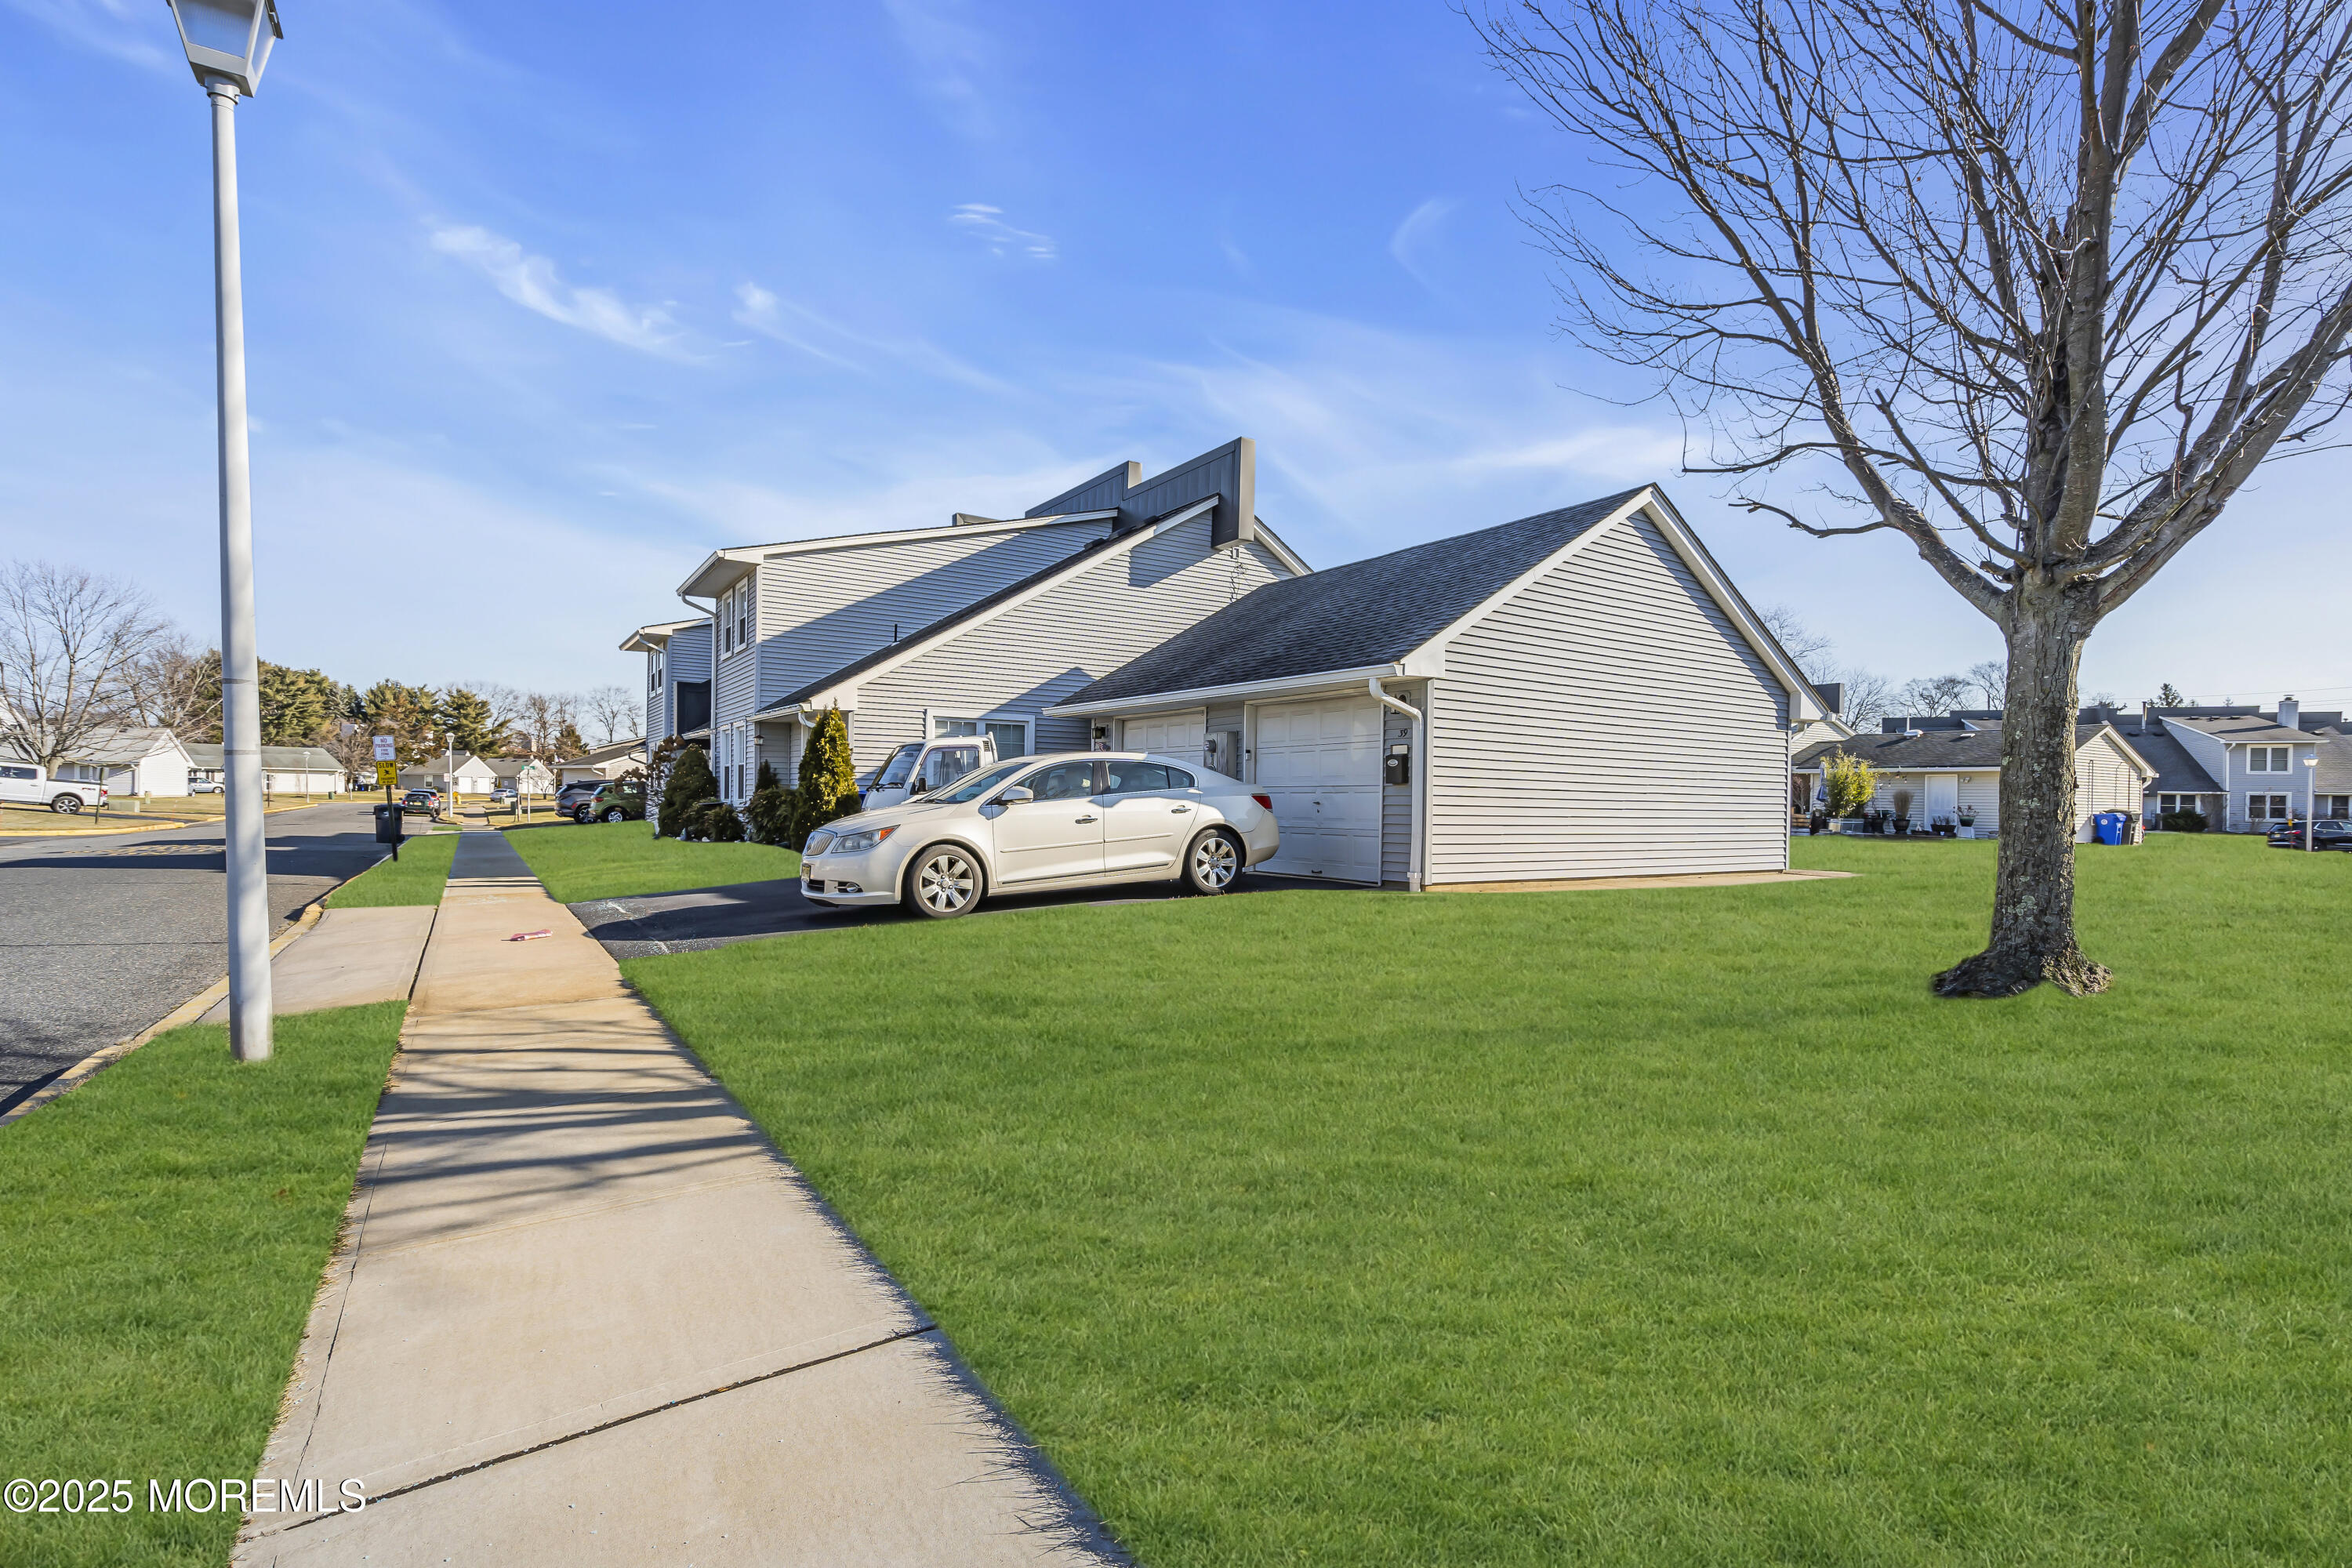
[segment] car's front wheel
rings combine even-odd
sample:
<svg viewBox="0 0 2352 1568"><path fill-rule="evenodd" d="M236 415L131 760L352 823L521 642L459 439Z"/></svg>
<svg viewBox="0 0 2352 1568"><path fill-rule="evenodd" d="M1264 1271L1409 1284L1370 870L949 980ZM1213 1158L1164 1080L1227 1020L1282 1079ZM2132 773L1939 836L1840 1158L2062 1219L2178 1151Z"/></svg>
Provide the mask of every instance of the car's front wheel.
<svg viewBox="0 0 2352 1568"><path fill-rule="evenodd" d="M54 813L67 815L79 814L82 808L83 801L76 795L60 795L52 800L49 806Z"/></svg>
<svg viewBox="0 0 2352 1568"><path fill-rule="evenodd" d="M1242 852L1235 841L1221 829L1206 829L1194 838L1184 858L1182 879L1190 892L1211 895L1229 891L1238 880L1242 868Z"/></svg>
<svg viewBox="0 0 2352 1568"><path fill-rule="evenodd" d="M912 859L908 872L904 903L910 911L928 918L943 919L964 915L979 905L984 891L984 877L975 857L955 846L942 845L924 850Z"/></svg>

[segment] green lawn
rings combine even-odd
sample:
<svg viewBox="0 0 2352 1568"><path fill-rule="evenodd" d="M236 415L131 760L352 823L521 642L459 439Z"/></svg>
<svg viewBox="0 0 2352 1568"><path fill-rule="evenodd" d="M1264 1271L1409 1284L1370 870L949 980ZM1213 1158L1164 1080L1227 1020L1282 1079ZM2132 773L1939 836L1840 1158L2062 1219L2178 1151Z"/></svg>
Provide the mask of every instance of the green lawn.
<svg viewBox="0 0 2352 1568"><path fill-rule="evenodd" d="M1994 846L1799 840L1799 863L1866 871L1858 880L1726 889L1453 895L1290 892L856 928L625 964L638 984L943 1325L994 1391L1147 1565L2307 1563L2352 1562L2352 1016L2342 975L2352 856L2293 856L2242 840L2161 836L2140 849L2084 851L2080 910L2087 950L2117 975L2106 996L1938 1002L1927 979L1981 942Z"/></svg>
<svg viewBox="0 0 2352 1568"><path fill-rule="evenodd" d="M554 898L564 903L798 877L801 858L794 851L755 844L683 843L672 838L655 838L645 822L522 828L507 837Z"/></svg>
<svg viewBox="0 0 2352 1568"><path fill-rule="evenodd" d="M237 1514L159 1515L146 1512L148 1479L254 1476L341 1219L396 1041L404 1003L281 1017L270 1062L238 1066L230 1061L224 1027L195 1026L164 1034L68 1095L0 1131L0 1450L6 1478L101 1478L131 1481L137 1510L127 1517L0 1513L0 1563L33 1564L223 1564L238 1524Z"/></svg>
<svg viewBox="0 0 2352 1568"><path fill-rule="evenodd" d="M410 837L401 845L398 861L388 858L331 892L326 900L331 908L344 908L435 905L440 901L459 835L453 832Z"/></svg>

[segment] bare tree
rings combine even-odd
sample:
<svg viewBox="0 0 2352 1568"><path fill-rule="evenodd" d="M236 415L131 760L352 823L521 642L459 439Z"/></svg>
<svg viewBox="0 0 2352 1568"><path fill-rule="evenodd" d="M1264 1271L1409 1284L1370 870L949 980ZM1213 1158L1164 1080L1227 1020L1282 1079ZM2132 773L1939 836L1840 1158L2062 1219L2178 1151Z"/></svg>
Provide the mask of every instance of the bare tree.
<svg viewBox="0 0 2352 1568"><path fill-rule="evenodd" d="M2280 442L2305 442L2338 414L2352 305L2352 145L2345 138L2352 16L2326 0L2081 0L2072 6L1990 0L1518 0L1478 23L1495 63L1610 172L1591 189L1553 189L1528 214L1562 260L1566 325L1585 344L1654 376L1708 446L1694 470L1732 476L1744 504L1818 536L1891 530L2004 635L2007 658L1999 867L1988 946L1935 978L1944 994L2006 996L2048 980L2079 994L2105 988L2110 974L2079 950L2074 925L2074 727L2080 652L2090 633L2204 531ZM1812 500L1765 493L1780 474L1818 476Z"/></svg>
<svg viewBox="0 0 2352 1568"><path fill-rule="evenodd" d="M583 702L585 715L597 732L599 744L609 744L622 739L642 735L639 707L635 693L621 684L597 687L586 694Z"/></svg>
<svg viewBox="0 0 2352 1568"><path fill-rule="evenodd" d="M53 769L110 730L137 719L132 674L170 631L140 589L120 581L41 562L15 562L0 569L0 744L29 762Z"/></svg>
<svg viewBox="0 0 2352 1568"><path fill-rule="evenodd" d="M173 629L159 637L146 654L133 662L127 678L129 706L140 723L167 729L185 742L218 742L221 726L221 691L218 651L197 648L184 634Z"/></svg>
<svg viewBox="0 0 2352 1568"><path fill-rule="evenodd" d="M1763 624L1811 680L1819 681L1828 679L1828 657L1835 647L1832 638L1807 626L1793 609L1782 604L1765 607L1759 613Z"/></svg>
<svg viewBox="0 0 2352 1568"><path fill-rule="evenodd" d="M1975 707L1986 710L2001 709L2006 690L2006 666L2001 660L1982 660L1965 672L1964 679Z"/></svg>
<svg viewBox="0 0 2352 1568"><path fill-rule="evenodd" d="M1904 714L1928 715L1940 714L1966 705L1972 688L1968 677L1957 673L1936 677L1916 678L1905 684L1896 697L1897 707Z"/></svg>
<svg viewBox="0 0 2352 1568"><path fill-rule="evenodd" d="M1894 712L1895 705L1894 688L1886 678L1859 667L1850 667L1838 673L1843 686L1841 717L1857 730L1866 731L1877 730L1883 719Z"/></svg>

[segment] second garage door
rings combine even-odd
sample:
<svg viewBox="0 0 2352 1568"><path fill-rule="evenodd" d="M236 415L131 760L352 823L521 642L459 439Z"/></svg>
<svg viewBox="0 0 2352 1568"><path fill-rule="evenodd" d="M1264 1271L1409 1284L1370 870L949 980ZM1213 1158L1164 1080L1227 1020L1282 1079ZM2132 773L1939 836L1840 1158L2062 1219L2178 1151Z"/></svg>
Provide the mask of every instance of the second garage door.
<svg viewBox="0 0 2352 1568"><path fill-rule="evenodd" d="M1205 734L1205 710L1193 710L1188 712L1129 719L1124 721L1124 749L1154 752L1192 762L1202 760Z"/></svg>
<svg viewBox="0 0 2352 1568"><path fill-rule="evenodd" d="M1262 868L1270 873L1378 883L1381 865L1381 707L1368 699L1334 699L1261 706L1256 710L1256 782L1272 801L1280 833L1280 851Z"/></svg>

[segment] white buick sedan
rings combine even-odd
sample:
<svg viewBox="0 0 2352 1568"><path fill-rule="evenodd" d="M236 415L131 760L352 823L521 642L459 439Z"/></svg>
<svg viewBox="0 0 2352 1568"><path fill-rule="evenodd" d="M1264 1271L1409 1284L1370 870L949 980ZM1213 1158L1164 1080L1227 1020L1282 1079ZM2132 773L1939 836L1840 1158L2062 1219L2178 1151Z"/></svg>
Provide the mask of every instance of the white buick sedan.
<svg viewBox="0 0 2352 1568"><path fill-rule="evenodd" d="M1175 879L1194 891L1211 895L1230 889L1243 870L1275 855L1280 840L1269 797L1222 774L1165 756L1142 753L1076 752L1026 757L987 768L898 805L840 819L812 834L803 851L803 891L814 903L858 908L899 901L918 915L943 919L968 913L990 895Z"/></svg>

